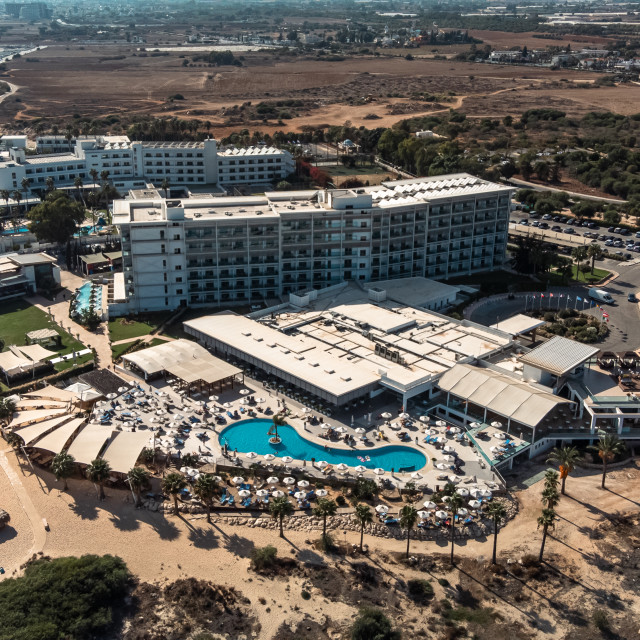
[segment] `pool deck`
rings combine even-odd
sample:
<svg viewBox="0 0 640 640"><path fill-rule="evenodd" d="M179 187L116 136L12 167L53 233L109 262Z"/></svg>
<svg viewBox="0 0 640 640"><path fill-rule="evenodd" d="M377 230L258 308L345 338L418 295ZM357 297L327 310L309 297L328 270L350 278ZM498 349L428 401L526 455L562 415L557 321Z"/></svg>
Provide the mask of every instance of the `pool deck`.
<svg viewBox="0 0 640 640"><path fill-rule="evenodd" d="M303 405L273 390L263 388L261 383L245 378L245 387L255 392L255 397L265 399L258 405L264 408L270 407L275 414L282 410L282 399L291 413L287 418L287 423L296 429L300 436L320 446L328 445L332 450L356 450L366 455L374 449L392 445L406 446L419 450L427 459L427 464L419 470L420 478L411 478L411 472L387 472L383 475L375 475L371 469L359 475L353 467L341 472L332 464L333 477L346 479L360 476L378 481L384 478L389 479L398 487L402 487L408 482L414 482L418 488L443 486L452 471L436 469L433 461L442 462L445 454L435 446L424 442L426 429L435 429L439 435L446 435L446 428L424 423L416 420L411 427L399 429L393 425L399 424L398 418L392 418L389 422L372 417L371 426L368 425L368 416L354 422L354 427L314 411L310 414L303 413ZM166 411L166 422L170 422L178 415L197 415L203 422L194 426L184 445L178 449L171 448L172 454L190 452L205 456L209 462L220 465L248 468L257 463L264 469L278 472L298 470L317 478L328 478L327 474L309 461L296 460L286 465L277 459L271 462L267 461L261 456L249 459L239 450L236 458L231 451L229 456L224 457L219 438L213 434L219 434L227 427L239 421L230 420L224 425L215 425L214 421L205 416L196 400L209 400L205 397L185 398L177 393L163 380L157 380L150 383L141 383L142 389L166 392L165 398L176 407ZM480 483L491 485L498 481L479 453L471 446L462 444L453 437L447 437L447 444L453 447L461 463L463 474L458 476L460 485L465 486ZM319 436L323 433L320 425L311 425L305 420L311 415L316 415L320 422L326 422L335 427L342 426L356 438L357 447L350 447L344 442L328 440ZM228 402L232 405L231 411L248 406L241 402L245 397L237 389L222 393L215 404L219 407ZM362 444L354 430L357 426L365 426L371 445ZM402 442L396 433L405 429L411 437L411 442ZM147 428L154 426L148 419L154 414L139 412ZM372 440L374 432L381 432L385 439L380 441ZM257 418L269 419L273 417L257 411ZM196 436L203 432L210 437L203 442ZM397 414L397 406L388 412ZM252 418L244 413L242 419ZM228 410L220 408L216 413Z"/></svg>

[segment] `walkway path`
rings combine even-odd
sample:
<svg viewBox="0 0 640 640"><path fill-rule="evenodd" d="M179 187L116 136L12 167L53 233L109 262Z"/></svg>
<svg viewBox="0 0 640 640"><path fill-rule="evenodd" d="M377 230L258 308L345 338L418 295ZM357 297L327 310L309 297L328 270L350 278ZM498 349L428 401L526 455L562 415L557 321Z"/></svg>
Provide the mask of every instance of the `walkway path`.
<svg viewBox="0 0 640 640"><path fill-rule="evenodd" d="M43 550L47 539L47 533L44 527L42 517L34 505L18 474L11 465L6 455L6 450L0 450L0 467L4 472L9 480L18 498L19 502L29 521L31 526L33 537L33 542L32 546L21 562L17 566L21 565L34 555Z"/></svg>
<svg viewBox="0 0 640 640"><path fill-rule="evenodd" d="M566 193L571 197L613 204L624 204L628 201L617 198L610 198L569 191L564 189L561 189L526 181L521 179L512 178L508 181L514 184L516 186L520 186L539 191L548 191L558 193Z"/></svg>
<svg viewBox="0 0 640 640"><path fill-rule="evenodd" d="M95 349L97 356L96 366L109 367L111 363L111 350L106 323L102 323L95 332L91 332L69 318L69 295L64 292L57 295L54 301L48 299L38 295L28 297L27 301L35 306L52 315L54 320L62 327L87 346ZM61 285L69 291L74 291L83 283L84 279L63 269L61 273Z"/></svg>

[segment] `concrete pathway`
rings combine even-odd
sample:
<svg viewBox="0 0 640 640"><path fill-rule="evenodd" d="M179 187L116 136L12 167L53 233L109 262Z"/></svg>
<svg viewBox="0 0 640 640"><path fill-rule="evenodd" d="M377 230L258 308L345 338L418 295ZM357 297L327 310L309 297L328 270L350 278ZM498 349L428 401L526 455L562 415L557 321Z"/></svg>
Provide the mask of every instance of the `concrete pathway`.
<svg viewBox="0 0 640 640"><path fill-rule="evenodd" d="M5 473L18 497L20 504L30 523L33 535L33 545L20 564L28 560L35 554L44 550L47 536L42 517L34 505L18 474L14 469L7 457L6 450L0 450L0 467Z"/></svg>
<svg viewBox="0 0 640 640"><path fill-rule="evenodd" d="M101 323L95 332L91 332L69 318L70 292L74 291L84 282L83 278L67 271L61 271L61 284L66 291L59 293L53 301L38 295L28 297L27 301L35 306L52 315L53 319L64 329L70 333L88 347L95 349L97 356L96 366L108 367L111 365L111 348L108 335L108 328L106 323Z"/></svg>

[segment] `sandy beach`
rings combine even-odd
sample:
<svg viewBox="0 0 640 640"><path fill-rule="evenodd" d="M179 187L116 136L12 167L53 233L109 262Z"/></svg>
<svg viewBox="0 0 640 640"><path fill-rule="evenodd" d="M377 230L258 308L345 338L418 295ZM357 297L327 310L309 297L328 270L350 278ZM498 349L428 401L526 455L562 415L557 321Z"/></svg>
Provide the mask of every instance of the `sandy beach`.
<svg viewBox="0 0 640 640"><path fill-rule="evenodd" d="M298 595L304 587L302 580L294 576L287 580L267 580L249 571L249 556L254 546L275 545L281 558L288 556L307 563L329 564L345 560L320 555L310 543L318 537L317 532L287 532L287 539L280 539L275 531L239 526L208 524L202 516L185 514L179 517L133 508L130 493L108 489L105 502L98 502L93 485L86 481L70 479L68 492L64 492L49 472L40 470L35 474L17 462L15 454L5 446L6 459L27 491L40 518L47 518L50 528L41 551L51 556L92 554L118 554L141 580L160 583L191 576L238 589L253 603L264 597L267 605L254 607L262 628L260 638L272 638L283 621L294 625L307 616L318 619L330 608L332 619L348 621L357 613L353 606L324 599L320 593L305 601ZM601 573L585 557L598 554L597 541L589 538L589 531L611 513L638 513L639 504L634 498L640 487L640 470L633 467L610 472L607 491L600 490L597 469L568 479L567 488L571 497L563 498L558 509L560 520L548 545L548 554L562 554L579 569L582 582L595 584L601 580ZM33 545L33 527L42 527L42 522L30 523L5 473L0 471L1 506L11 513L11 523L0 535L0 551L6 576L15 575ZM516 558L539 549L540 538L535 522L540 510L539 498L540 488L539 484L516 494L520 505L519 515L506 525L499 538L499 547L502 557ZM471 540L458 543L456 554L473 559L491 557L491 540ZM373 553L399 552L405 550L405 542L366 536ZM446 542L413 543L413 553L442 553L447 551ZM357 544L359 536L349 532L345 539ZM401 578L408 579L413 572L403 568ZM612 577L609 587L614 591L616 579ZM559 630L547 637L562 637ZM342 541L342 531L335 534Z"/></svg>

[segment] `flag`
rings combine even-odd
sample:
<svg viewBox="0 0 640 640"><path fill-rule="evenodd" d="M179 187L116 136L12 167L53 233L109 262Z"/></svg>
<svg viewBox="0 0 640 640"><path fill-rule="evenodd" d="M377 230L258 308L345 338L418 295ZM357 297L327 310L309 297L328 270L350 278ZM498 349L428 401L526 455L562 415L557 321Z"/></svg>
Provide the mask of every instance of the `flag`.
<svg viewBox="0 0 640 640"><path fill-rule="evenodd" d="M541 294L541 298L544 298L545 297L544 294Z"/></svg>
<svg viewBox="0 0 640 640"><path fill-rule="evenodd" d="M554 297L554 294L552 293L549 294L550 297Z"/></svg>
<svg viewBox="0 0 640 640"><path fill-rule="evenodd" d="M572 298L568 295L567 294L567 298L570 303L572 300Z"/></svg>
<svg viewBox="0 0 640 640"><path fill-rule="evenodd" d="M603 309L602 314L602 315L604 318L608 318L609 316L609 314L605 311Z"/></svg>
<svg viewBox="0 0 640 640"><path fill-rule="evenodd" d="M579 296L577 296L576 300L578 301L582 301L582 298Z"/></svg>

